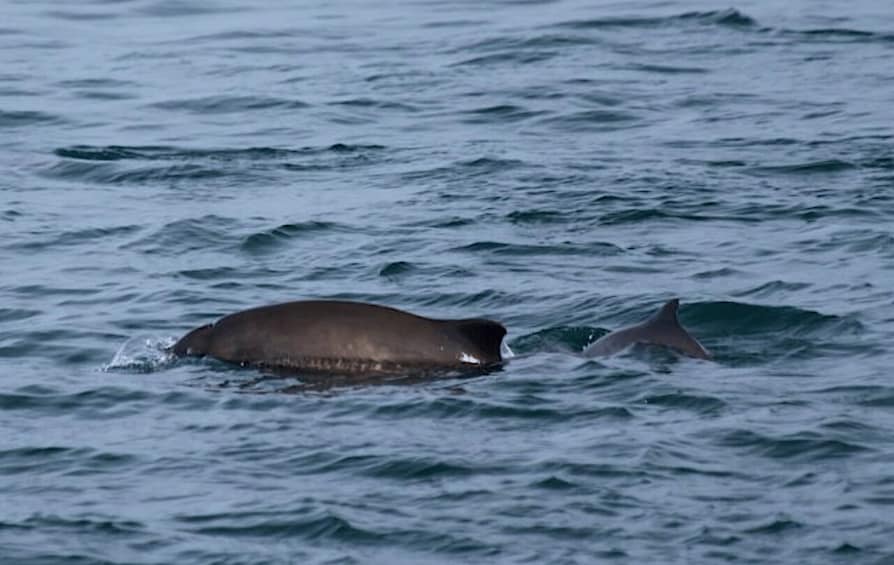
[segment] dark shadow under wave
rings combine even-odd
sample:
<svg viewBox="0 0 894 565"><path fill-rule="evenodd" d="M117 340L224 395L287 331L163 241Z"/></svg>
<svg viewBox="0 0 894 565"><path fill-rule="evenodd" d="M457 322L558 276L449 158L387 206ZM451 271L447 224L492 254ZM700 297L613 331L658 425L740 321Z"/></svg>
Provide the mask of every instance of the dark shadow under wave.
<svg viewBox="0 0 894 565"><path fill-rule="evenodd" d="M327 146L311 147L292 149L268 147L229 148L213 149L183 148L171 146L127 146L113 145L103 146L77 145L55 149L54 154L62 158L89 161L146 160L152 161L215 160L229 161L234 160L281 160L293 157L311 156L329 153L339 154L383 150L384 146L372 144L349 144L338 143Z"/></svg>
<svg viewBox="0 0 894 565"><path fill-rule="evenodd" d="M284 224L272 229L254 233L244 238L240 246L243 251L250 253L263 253L275 249L293 239L331 231L338 228L336 223L321 221L308 221L303 222Z"/></svg>
<svg viewBox="0 0 894 565"><path fill-rule="evenodd" d="M51 123L61 123L65 121L62 117L44 112L36 111L8 111L0 110L0 129L36 126Z"/></svg>
<svg viewBox="0 0 894 565"><path fill-rule="evenodd" d="M819 43L894 43L894 33L870 31L846 28L818 28L801 30L783 29L778 32L783 37L792 38L800 42Z"/></svg>
<svg viewBox="0 0 894 565"><path fill-rule="evenodd" d="M757 27L757 21L733 8L722 10L699 12L687 12L682 14L660 17L613 17L577 20L559 23L558 27L577 29L645 28L678 25L682 23L690 23L748 29Z"/></svg>
<svg viewBox="0 0 894 565"><path fill-rule="evenodd" d="M771 306L732 302L705 302L688 305L681 313L681 320L715 355L718 361L735 365L749 365L770 363L785 359L812 359L829 356L855 356L866 353L871 346L864 343L866 328L856 317L825 314L792 306Z"/></svg>
<svg viewBox="0 0 894 565"><path fill-rule="evenodd" d="M552 245L517 244L489 241L481 241L451 249L457 251L477 253L486 253L494 255L518 255L522 256L529 255L533 256L540 255L554 256L558 255L605 256L611 256L623 253L623 249L613 244L605 242L592 242L587 244L577 245L568 243Z"/></svg>
<svg viewBox="0 0 894 565"><path fill-rule="evenodd" d="M220 114L273 109L295 110L305 108L309 105L301 101L262 96L212 96L208 97L166 101L152 104L152 107L167 110L182 111L199 114Z"/></svg>
<svg viewBox="0 0 894 565"><path fill-rule="evenodd" d="M386 148L379 145L357 145L337 143L327 146L292 149L265 147L252 147L229 149L195 149L161 146L98 146L78 145L55 149L54 154L62 159L42 168L41 174L54 179L118 185L147 184L160 182L171 183L200 180L232 183L252 184L263 178L279 174L283 170L328 170L367 165L372 162L368 156Z"/></svg>
<svg viewBox="0 0 894 565"><path fill-rule="evenodd" d="M641 16L593 18L567 21L556 24L553 27L583 31L590 30L622 30L668 28L687 26L696 26L722 28L744 32L759 33L773 41L777 40L816 43L894 43L894 33L887 31L874 31L842 27L832 27L795 29L760 25L754 18L734 8L720 10L695 11L665 16Z"/></svg>
<svg viewBox="0 0 894 565"><path fill-rule="evenodd" d="M753 453L772 459L806 461L821 461L848 457L856 453L866 451L867 448L859 444L829 437L825 434L819 434L815 432L804 432L775 437L743 429L737 429L715 434L715 440L720 446L745 449Z"/></svg>
<svg viewBox="0 0 894 565"><path fill-rule="evenodd" d="M200 217L178 220L165 225L150 235L123 246L129 249L137 249L149 254L168 255L179 255L187 252L201 250L209 251L231 246L239 238L232 233L240 228L240 222L234 219L213 215L208 215Z"/></svg>
<svg viewBox="0 0 894 565"><path fill-rule="evenodd" d="M708 331L714 330L720 332L737 335L781 334L782 333L795 334L805 337L813 337L861 333L864 326L855 318L824 314L792 306L772 306L733 302L719 301L688 304L681 314L688 323Z"/></svg>

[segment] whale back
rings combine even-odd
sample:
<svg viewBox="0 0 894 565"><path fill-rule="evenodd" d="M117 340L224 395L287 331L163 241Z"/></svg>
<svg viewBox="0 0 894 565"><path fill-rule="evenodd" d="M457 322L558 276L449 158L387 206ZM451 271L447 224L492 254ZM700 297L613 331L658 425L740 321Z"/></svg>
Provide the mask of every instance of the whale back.
<svg viewBox="0 0 894 565"><path fill-rule="evenodd" d="M694 358L703 359L710 359L711 355L680 323L678 317L679 299L673 299L664 304L652 317L642 323L612 332L593 343L584 351L584 355L592 357L612 355L636 343L656 345L667 347Z"/></svg>
<svg viewBox="0 0 894 565"><path fill-rule="evenodd" d="M180 356L202 356L206 355L210 346L210 340L213 329L213 324L208 324L199 327L189 332L179 340L175 344L171 349L174 354Z"/></svg>
<svg viewBox="0 0 894 565"><path fill-rule="evenodd" d="M497 322L481 319L449 320L430 319L392 308L370 304L334 300L330 301L300 301L256 308L225 316L212 325L198 328L186 334L173 348L174 354L200 356L208 355L228 362L309 371L349 373L391 373L421 368L486 367L501 363L500 344L507 330Z"/></svg>

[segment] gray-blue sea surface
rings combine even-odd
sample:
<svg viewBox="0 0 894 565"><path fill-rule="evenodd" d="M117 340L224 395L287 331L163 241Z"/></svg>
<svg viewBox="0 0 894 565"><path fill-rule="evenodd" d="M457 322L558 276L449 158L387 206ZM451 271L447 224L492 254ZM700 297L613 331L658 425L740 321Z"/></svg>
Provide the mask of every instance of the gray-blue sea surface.
<svg viewBox="0 0 894 565"><path fill-rule="evenodd" d="M894 4L876 1L740 0L733 8L706 1L309 2L228 0L28 1L0 5L0 563L787 563L894 563ZM310 385L299 377L279 378L209 360L172 360L164 348L189 329L236 310L281 301L323 297L372 301L435 317L489 317L504 322L514 356L497 372L470 378ZM656 348L637 348L607 359L585 359L581 349L610 329L639 321L672 296L682 298L682 322L715 354L715 361L692 360Z"/></svg>

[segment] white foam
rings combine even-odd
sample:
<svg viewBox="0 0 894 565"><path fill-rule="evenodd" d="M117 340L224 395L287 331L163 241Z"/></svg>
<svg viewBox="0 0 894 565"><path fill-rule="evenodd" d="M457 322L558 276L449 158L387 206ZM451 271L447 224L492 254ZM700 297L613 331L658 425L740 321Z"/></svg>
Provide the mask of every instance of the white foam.
<svg viewBox="0 0 894 565"><path fill-rule="evenodd" d="M501 356L505 359L509 359L515 357L515 353L511 349L507 343L503 342L501 345Z"/></svg>
<svg viewBox="0 0 894 565"><path fill-rule="evenodd" d="M130 339L123 344L116 353L113 359L106 365L102 367L102 371L151 372L172 361L173 356L168 350L176 341L172 338L166 338L138 336Z"/></svg>

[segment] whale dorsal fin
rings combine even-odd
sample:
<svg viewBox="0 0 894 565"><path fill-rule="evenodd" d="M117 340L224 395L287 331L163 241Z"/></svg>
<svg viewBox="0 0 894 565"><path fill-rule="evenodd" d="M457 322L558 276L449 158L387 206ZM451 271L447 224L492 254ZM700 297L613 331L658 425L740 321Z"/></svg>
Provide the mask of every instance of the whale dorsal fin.
<svg viewBox="0 0 894 565"><path fill-rule="evenodd" d="M650 322L670 323L675 325L679 325L678 316L678 311L680 302L678 298L674 298L663 305L659 310L649 321Z"/></svg>
<svg viewBox="0 0 894 565"><path fill-rule="evenodd" d="M651 318L644 324L638 327L636 334L639 341L670 347L694 358L710 359L711 355L680 323L678 318L679 300L675 298L669 301Z"/></svg>
<svg viewBox="0 0 894 565"><path fill-rule="evenodd" d="M618 352L635 343L658 345L674 349L686 355L701 359L710 359L711 355L702 345L683 328L678 319L679 299L675 298L667 302L645 322L612 332L602 337L588 347L585 351L585 355L590 356L611 355Z"/></svg>

